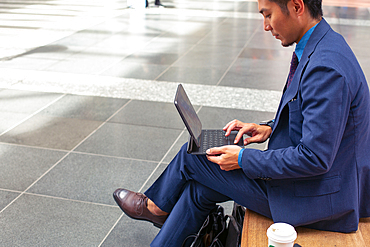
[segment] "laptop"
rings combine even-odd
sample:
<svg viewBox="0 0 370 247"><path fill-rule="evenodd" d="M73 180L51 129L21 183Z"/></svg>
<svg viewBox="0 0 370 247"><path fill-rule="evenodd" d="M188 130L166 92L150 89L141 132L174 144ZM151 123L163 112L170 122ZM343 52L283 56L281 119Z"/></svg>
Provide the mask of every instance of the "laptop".
<svg viewBox="0 0 370 247"><path fill-rule="evenodd" d="M198 155L202 155L206 154L206 150L213 147L218 147L226 145L234 145L234 140L238 132L239 131L232 131L228 137L224 136L226 132L220 129L213 129L203 130L201 122L188 97L182 85L179 83L177 90L175 98L174 103L189 133L189 139L188 143L187 152L193 154ZM242 137L237 145L243 147L243 139Z"/></svg>

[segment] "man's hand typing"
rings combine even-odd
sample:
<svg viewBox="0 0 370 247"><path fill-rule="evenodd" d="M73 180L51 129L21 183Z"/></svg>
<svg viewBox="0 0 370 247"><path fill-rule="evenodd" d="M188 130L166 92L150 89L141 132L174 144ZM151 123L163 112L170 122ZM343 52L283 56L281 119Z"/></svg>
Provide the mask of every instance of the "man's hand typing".
<svg viewBox="0 0 370 247"><path fill-rule="evenodd" d="M251 137L249 137L244 139L244 145L247 145L251 143L261 143L267 140L269 137L272 131L271 127L263 125L259 125L254 123L244 123L238 120L234 120L230 122L222 129L227 133L224 135L229 136L231 132L231 131L235 130L239 131L234 141L234 143L238 143L238 142L242 137L245 134L249 136Z"/></svg>

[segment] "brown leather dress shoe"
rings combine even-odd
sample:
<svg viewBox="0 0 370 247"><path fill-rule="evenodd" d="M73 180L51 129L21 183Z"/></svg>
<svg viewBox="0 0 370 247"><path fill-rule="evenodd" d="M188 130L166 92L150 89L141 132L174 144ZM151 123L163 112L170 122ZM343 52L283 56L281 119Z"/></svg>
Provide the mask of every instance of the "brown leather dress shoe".
<svg viewBox="0 0 370 247"><path fill-rule="evenodd" d="M125 189L117 189L113 194L114 199L119 206L125 213L128 216L134 219L141 220L145 220L153 223L154 226L161 228L168 216L158 216L153 214L148 210L147 206L147 202L148 198L144 194L140 193L133 192Z"/></svg>

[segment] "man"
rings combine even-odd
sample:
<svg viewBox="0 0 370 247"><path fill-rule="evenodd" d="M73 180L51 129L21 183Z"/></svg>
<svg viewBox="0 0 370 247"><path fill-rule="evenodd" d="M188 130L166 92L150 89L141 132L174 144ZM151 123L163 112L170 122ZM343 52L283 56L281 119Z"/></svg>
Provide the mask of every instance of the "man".
<svg viewBox="0 0 370 247"><path fill-rule="evenodd" d="M160 0L155 0L155 7L164 7L163 3L162 5L160 1ZM146 7L145 5L146 8L149 7L149 2L150 1L146 0Z"/></svg>
<svg viewBox="0 0 370 247"><path fill-rule="evenodd" d="M242 149L235 145L213 148L207 151L207 156L194 156L186 153L186 147L182 148L164 172L144 195L123 189L116 190L114 196L118 204L127 215L135 219L147 220L158 226L163 226L150 246L180 246L186 236L197 231L212 208L219 202L233 200L249 209L271 218L276 222L286 222L296 226L305 226L317 229L344 232L356 231L358 227L359 217L370 217L370 153L368 149L370 145L370 108L369 89L364 75L354 55L342 36L334 32L322 17L321 0L258 0L259 11L264 16L264 28L281 41L282 46L288 46L297 43L289 75L275 119L266 125L243 123L237 120L232 121L224 127L227 136L233 130L239 130L235 143L245 134L249 135L244 144L263 142L270 138L268 150Z"/></svg>

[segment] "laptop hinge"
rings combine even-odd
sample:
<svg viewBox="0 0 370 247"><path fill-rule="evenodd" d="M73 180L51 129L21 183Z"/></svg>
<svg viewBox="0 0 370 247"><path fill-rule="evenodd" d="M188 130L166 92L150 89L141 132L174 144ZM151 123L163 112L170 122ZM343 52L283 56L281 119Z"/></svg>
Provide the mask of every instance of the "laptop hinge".
<svg viewBox="0 0 370 247"><path fill-rule="evenodd" d="M198 149L196 144L192 136L190 134L189 137L187 148L187 153L189 153L189 154L197 150Z"/></svg>

